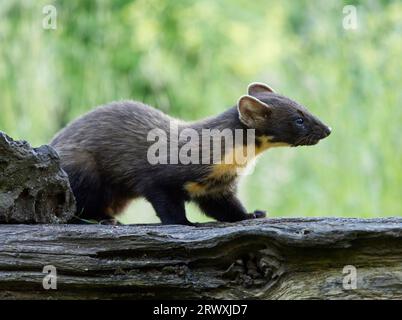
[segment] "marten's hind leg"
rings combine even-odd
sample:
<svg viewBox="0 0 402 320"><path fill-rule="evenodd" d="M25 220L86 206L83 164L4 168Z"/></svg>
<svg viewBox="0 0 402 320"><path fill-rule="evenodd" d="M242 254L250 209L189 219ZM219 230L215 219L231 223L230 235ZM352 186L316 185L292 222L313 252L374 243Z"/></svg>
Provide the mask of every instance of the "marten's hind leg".
<svg viewBox="0 0 402 320"><path fill-rule="evenodd" d="M113 218L109 215L107 210L110 199L109 192L104 188L100 177L94 168L88 168L88 165L84 166L72 165L67 165L62 168L67 172L72 190L76 201L76 214L71 223L86 223L86 220L93 220L97 221L110 219Z"/></svg>
<svg viewBox="0 0 402 320"><path fill-rule="evenodd" d="M121 224L115 217L124 212L124 211L130 203L135 197L134 195L116 191L120 189L118 188L111 187L105 192L108 196L106 201L107 205L104 209L105 214L110 218L100 221L101 224L106 224L117 225Z"/></svg>

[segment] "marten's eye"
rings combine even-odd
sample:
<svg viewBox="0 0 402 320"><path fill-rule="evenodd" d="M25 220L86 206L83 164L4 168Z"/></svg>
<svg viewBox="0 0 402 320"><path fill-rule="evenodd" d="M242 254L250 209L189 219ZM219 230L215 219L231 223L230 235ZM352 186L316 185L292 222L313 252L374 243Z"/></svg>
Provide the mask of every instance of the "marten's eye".
<svg viewBox="0 0 402 320"><path fill-rule="evenodd" d="M297 118L295 121L296 124L298 125L302 125L304 123L304 119L302 118Z"/></svg>

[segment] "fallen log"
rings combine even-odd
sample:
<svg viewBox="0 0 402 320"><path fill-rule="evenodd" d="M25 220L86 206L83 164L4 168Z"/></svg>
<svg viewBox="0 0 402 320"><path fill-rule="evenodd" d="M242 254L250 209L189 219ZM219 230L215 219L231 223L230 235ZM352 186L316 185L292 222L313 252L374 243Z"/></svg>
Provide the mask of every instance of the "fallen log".
<svg viewBox="0 0 402 320"><path fill-rule="evenodd" d="M142 299L350 299L402 299L402 218L369 219L311 218L295 218L291 219L259 219L230 224L214 223L200 224L196 227L184 226L141 225L121 226L87 225L0 225L0 299L111 299L119 298ZM57 276L49 280L48 265L55 267ZM43 283L56 282L57 289L45 289Z"/></svg>

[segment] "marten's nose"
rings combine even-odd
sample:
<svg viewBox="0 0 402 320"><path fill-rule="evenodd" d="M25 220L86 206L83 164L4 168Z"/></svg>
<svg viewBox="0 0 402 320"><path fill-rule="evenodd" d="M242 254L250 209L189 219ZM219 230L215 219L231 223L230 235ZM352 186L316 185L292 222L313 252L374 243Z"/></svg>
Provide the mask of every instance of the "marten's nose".
<svg viewBox="0 0 402 320"><path fill-rule="evenodd" d="M326 137L330 135L332 130L331 127L329 127L325 126L323 130L324 137Z"/></svg>

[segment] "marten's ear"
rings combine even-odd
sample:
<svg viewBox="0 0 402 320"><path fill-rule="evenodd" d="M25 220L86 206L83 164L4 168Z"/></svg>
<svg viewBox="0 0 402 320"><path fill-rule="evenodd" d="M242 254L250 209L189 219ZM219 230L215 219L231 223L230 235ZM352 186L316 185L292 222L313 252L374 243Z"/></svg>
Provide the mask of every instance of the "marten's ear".
<svg viewBox="0 0 402 320"><path fill-rule="evenodd" d="M263 83L256 82L249 84L247 91L248 91L248 95L255 95L255 94L264 92L269 93L274 93L274 91L272 88L265 84Z"/></svg>
<svg viewBox="0 0 402 320"><path fill-rule="evenodd" d="M268 105L261 101L253 97L248 95L244 95L239 99L238 104L238 108L239 118L241 122L247 126L255 129L258 125L269 117L271 113L271 109Z"/></svg>

